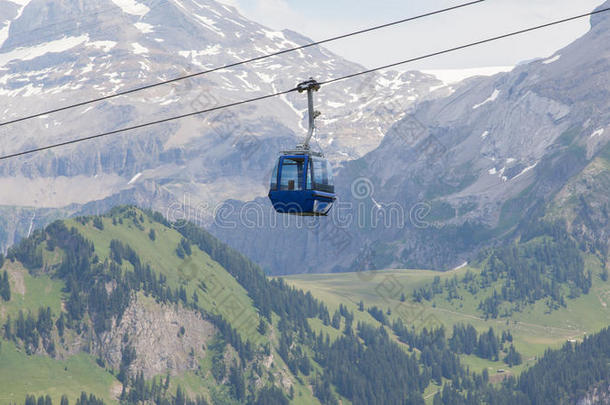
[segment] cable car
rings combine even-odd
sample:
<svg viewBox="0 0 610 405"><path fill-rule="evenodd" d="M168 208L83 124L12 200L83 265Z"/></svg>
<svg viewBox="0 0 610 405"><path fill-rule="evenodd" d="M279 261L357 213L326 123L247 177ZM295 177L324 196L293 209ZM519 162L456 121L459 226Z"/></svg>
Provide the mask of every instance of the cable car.
<svg viewBox="0 0 610 405"><path fill-rule="evenodd" d="M301 93L307 90L308 98L309 120L309 131L304 143L299 145L293 150L281 152L272 174L269 197L275 210L279 213L303 216L327 216L336 198L334 189L331 164L324 158L323 153L310 150L309 143L315 133L315 119L321 114L314 110L313 92L320 90L320 84L311 79L298 85L297 90Z"/></svg>

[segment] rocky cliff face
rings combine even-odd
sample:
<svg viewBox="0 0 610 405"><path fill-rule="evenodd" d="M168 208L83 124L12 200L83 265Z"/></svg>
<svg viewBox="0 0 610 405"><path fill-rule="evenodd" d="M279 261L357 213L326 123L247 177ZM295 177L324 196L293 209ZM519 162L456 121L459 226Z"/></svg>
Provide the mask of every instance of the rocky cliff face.
<svg viewBox="0 0 610 405"><path fill-rule="evenodd" d="M216 332L215 327L210 323L202 319L200 314L194 311L156 303L153 299L138 296L134 298L118 324L109 331L97 337L93 345L93 351L111 367L118 370L120 366L123 352L129 347L135 351L135 359L130 366L130 370L135 374L141 371L147 379L167 373L174 375L181 374L186 371L194 371L198 369L198 361L207 355L207 345Z"/></svg>
<svg viewBox="0 0 610 405"><path fill-rule="evenodd" d="M610 388L607 384L603 384L599 387L596 387L592 389L582 398L575 402L575 405L603 405L610 404Z"/></svg>

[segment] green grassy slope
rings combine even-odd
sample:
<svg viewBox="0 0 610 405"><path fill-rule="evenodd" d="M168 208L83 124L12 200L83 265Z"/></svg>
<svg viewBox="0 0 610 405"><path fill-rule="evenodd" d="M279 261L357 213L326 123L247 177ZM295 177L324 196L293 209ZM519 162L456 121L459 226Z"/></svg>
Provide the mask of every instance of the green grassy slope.
<svg viewBox="0 0 610 405"><path fill-rule="evenodd" d="M5 319L9 315L14 318L20 310L25 312L30 311L34 313L41 307L50 307L53 314L59 314L64 296L62 292L64 284L61 280L51 279L48 275L42 274L33 277L20 263L7 261L0 270L8 272L11 284L12 299L8 302L0 303L0 320Z"/></svg>
<svg viewBox="0 0 610 405"><path fill-rule="evenodd" d="M120 393L121 385L110 373L99 367L91 356L83 354L74 355L64 361L38 355L28 356L9 342L3 341L0 350L0 404L17 403L23 403L26 394L43 395L50 395L54 403L59 403L61 396L66 395L71 403L75 403L76 399L83 390L93 394L109 403L118 403L113 399Z"/></svg>

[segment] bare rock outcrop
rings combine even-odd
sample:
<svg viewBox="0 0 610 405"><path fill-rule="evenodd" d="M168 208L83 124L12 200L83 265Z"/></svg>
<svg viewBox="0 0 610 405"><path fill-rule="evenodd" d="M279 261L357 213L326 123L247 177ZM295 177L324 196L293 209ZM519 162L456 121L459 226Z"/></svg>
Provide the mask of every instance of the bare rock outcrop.
<svg viewBox="0 0 610 405"><path fill-rule="evenodd" d="M156 375L164 374L168 372L173 375L190 370L196 370L198 366L197 359L206 355L207 344L215 333L215 327L209 322L203 319L198 312L178 306L155 303L153 299L138 295L132 301L118 324L109 331L102 334L94 345L93 352L98 354L108 366L119 370L123 351L130 347L135 351L135 358L130 366L130 370L141 370L146 378L150 378Z"/></svg>

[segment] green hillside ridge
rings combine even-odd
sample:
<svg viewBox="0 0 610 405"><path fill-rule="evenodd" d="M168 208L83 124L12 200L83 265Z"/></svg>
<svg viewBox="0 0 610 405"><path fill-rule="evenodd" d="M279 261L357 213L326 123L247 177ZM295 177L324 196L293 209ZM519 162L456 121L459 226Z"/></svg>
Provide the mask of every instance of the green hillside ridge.
<svg viewBox="0 0 610 405"><path fill-rule="evenodd" d="M133 249L144 265L148 264L159 277L165 277L165 284L178 295L184 294L191 306L196 292L198 298L196 309L222 317L241 339L259 344L264 337L256 331L261 318L243 286L207 253L195 246L190 246L191 254L181 259L176 251L183 237L177 230L171 228L161 217L128 207L116 209L106 217L70 219L60 223L67 228L72 228L85 239L91 241L95 247L95 261L102 263L109 259L111 241L119 241ZM73 361L74 356L58 344L54 359L41 348L35 350L36 356L26 356L23 342L12 343L5 340L1 351L12 362L2 363L2 370L7 373L0 386L0 401L24 399L26 393L38 395L49 393L54 401L59 402L61 394L67 394L69 401L75 401L83 388L110 403L116 403L121 391L121 384L116 375L118 371L100 367L93 355L80 359L81 369L87 369L81 364L90 364L89 374L99 384L88 384L85 376L80 384L73 384L74 377L69 373L63 378L61 373L55 371L64 370L64 363ZM31 249L32 256L41 258L41 265L28 268L16 258L5 260L0 271L7 271L11 286L11 301L0 303L0 323L4 324L9 318L14 322L19 312L36 315L39 308L50 307L55 323L61 313L66 314L65 308L70 295L66 290L66 281L57 275L57 268L65 257L65 252L57 246L50 246L47 239ZM209 399L213 397L230 399L229 391L214 381L207 382L193 372L172 377L169 390L175 393L179 384L191 397L200 394ZM303 403L317 403L306 386L295 380L294 385ZM83 336L68 328L61 339L67 347ZM33 381L50 379L48 383L54 388L50 391L34 383L23 384L22 375L31 375ZM196 374L209 374L212 367L209 357L200 360L201 368ZM148 303L143 292L137 292L138 301L146 305L156 305L154 300ZM134 272L134 265L123 259L122 270ZM91 315L87 313L81 324L91 326ZM21 246L26 246L41 235L25 241ZM275 372L291 373L274 365ZM7 256L21 254L12 249ZM29 367L36 368L37 373L32 373ZM37 366L44 358L44 367ZM13 371L21 366L21 373ZM60 340L55 330L55 339ZM189 306L181 301L181 306Z"/></svg>

